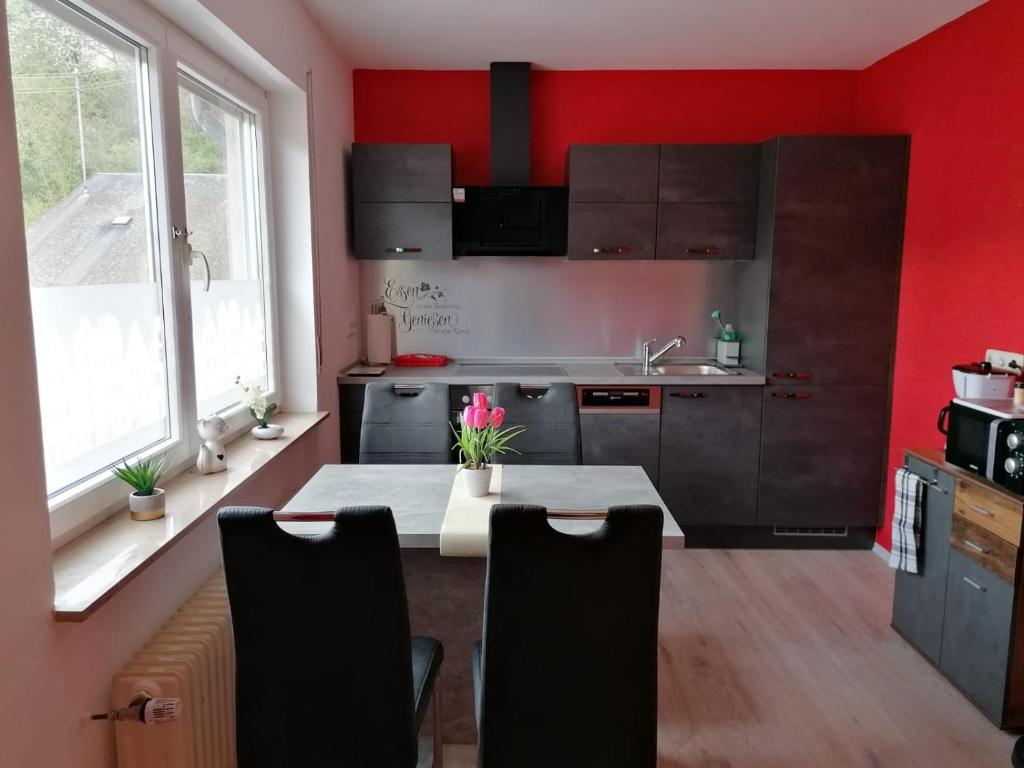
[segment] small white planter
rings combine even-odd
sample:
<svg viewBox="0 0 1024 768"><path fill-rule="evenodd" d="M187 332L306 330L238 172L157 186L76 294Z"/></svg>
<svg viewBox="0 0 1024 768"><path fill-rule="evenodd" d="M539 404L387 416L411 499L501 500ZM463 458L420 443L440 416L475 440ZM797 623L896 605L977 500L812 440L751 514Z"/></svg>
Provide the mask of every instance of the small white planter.
<svg viewBox="0 0 1024 768"><path fill-rule="evenodd" d="M146 521L159 519L165 516L165 489L156 488L152 495L142 496L133 491L129 496L129 507L131 519L138 521Z"/></svg>
<svg viewBox="0 0 1024 768"><path fill-rule="evenodd" d="M284 430L283 426L275 424L268 424L266 427L256 426L252 428L251 433L255 438L263 440L270 440L278 438L282 435Z"/></svg>
<svg viewBox="0 0 1024 768"><path fill-rule="evenodd" d="M493 467L487 466L486 468L480 469L473 469L463 468L461 471L463 476L464 488L467 496L476 498L488 495L492 476Z"/></svg>

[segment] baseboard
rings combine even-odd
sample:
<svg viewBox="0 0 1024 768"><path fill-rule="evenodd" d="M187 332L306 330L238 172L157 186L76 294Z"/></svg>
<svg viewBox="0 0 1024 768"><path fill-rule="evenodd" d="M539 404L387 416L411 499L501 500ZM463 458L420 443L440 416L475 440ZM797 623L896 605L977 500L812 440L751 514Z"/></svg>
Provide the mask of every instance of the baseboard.
<svg viewBox="0 0 1024 768"><path fill-rule="evenodd" d="M686 537L685 547L689 549L777 549L800 550L870 550L875 542L876 528L849 528L846 536L823 536L811 535L785 536L775 535L773 527L761 526L693 526L684 523L681 527Z"/></svg>

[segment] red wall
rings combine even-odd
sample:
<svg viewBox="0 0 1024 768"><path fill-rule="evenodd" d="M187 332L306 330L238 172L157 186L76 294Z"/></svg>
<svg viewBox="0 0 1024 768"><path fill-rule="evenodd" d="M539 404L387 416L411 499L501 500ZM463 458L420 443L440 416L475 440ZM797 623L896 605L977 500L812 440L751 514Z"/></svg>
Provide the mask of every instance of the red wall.
<svg viewBox="0 0 1024 768"><path fill-rule="evenodd" d="M859 111L864 132L904 132L912 135L911 161L897 345L890 464L897 465L905 447L942 447L944 441L934 426L938 410L953 394L949 368L955 363L981 359L987 347L1024 352L1024 48L1020 41L1024 28L1024 4L1018 0L994 0L861 72ZM891 491L886 523L879 535L881 545L890 546Z"/></svg>
<svg viewBox="0 0 1024 768"><path fill-rule="evenodd" d="M564 184L566 149L570 143L759 141L779 133L900 132L913 137L897 349L890 465L895 466L905 447L942 447L935 425L938 410L952 395L950 368L954 363L980 359L987 346L1024 352L1024 53L1024 4L1019 0L992 1L861 72L821 71L534 71L532 99L532 177L535 184ZM355 71L355 137L357 141L445 141L454 145L456 184L471 185L489 183L489 92L487 71ZM890 501L879 541L889 547Z"/></svg>
<svg viewBox="0 0 1024 768"><path fill-rule="evenodd" d="M689 142L760 141L779 133L816 133L853 131L856 125L856 72L831 71L538 71L533 72L531 101L532 181L536 184L565 184L565 154L570 143ZM356 70L354 74L355 141L452 142L457 185L489 184L489 74L485 71Z"/></svg>

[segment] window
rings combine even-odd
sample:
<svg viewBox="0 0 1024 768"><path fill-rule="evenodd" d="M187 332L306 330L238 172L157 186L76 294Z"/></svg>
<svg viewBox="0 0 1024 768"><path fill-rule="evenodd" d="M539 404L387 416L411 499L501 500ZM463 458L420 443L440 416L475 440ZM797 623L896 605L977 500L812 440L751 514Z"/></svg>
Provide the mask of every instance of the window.
<svg viewBox="0 0 1024 768"><path fill-rule="evenodd" d="M111 496L109 467L127 458L158 453L183 466L199 447L194 428L196 417L218 412L240 427L249 416L240 412L237 376L275 391L269 249L266 225L266 186L262 156L261 91L203 51L196 55L207 71L192 65L181 34L137 34L68 0L6 0L18 137L48 491L55 509L105 484L107 492L84 506L94 513L123 497L123 487ZM177 115L162 110L161 89L177 91ZM213 85L213 80L244 84L245 101ZM161 71L160 62L178 61L175 71Z"/></svg>

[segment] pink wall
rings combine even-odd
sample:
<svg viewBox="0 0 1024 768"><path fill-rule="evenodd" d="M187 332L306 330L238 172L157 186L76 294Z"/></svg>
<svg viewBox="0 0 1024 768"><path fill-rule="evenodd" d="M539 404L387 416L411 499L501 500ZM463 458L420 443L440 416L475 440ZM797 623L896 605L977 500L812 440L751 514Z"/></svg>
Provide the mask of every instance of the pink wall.
<svg viewBox="0 0 1024 768"><path fill-rule="evenodd" d="M981 359L987 347L1024 352L1024 270L1024 50L1020 40L1024 27L1024 4L1017 0L993 0L879 62L861 74L858 110L863 131L911 133L911 159L898 332L890 458L895 467L906 447L942 447L945 441L935 428L937 412L953 395L950 370L952 364ZM891 492L889 506L879 542L890 546Z"/></svg>

